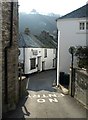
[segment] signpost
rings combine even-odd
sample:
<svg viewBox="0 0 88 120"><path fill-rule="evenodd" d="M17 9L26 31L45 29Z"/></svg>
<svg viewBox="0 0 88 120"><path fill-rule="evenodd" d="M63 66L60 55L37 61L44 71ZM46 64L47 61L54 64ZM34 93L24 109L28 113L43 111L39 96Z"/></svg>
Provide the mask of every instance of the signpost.
<svg viewBox="0 0 88 120"><path fill-rule="evenodd" d="M75 50L76 50L74 46L72 46L69 48L69 52L72 56L71 65L71 96L74 97L74 83L75 85L74 80L74 70L73 66L74 56Z"/></svg>

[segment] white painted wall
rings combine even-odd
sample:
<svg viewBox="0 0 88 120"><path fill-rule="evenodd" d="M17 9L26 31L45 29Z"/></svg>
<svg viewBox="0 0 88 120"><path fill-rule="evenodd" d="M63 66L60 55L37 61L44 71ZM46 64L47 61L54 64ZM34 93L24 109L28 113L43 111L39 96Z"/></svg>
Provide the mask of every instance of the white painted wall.
<svg viewBox="0 0 88 120"><path fill-rule="evenodd" d="M84 19L61 19L60 21L60 18L57 22L57 27L59 32L60 30L60 38L58 50L59 54L59 62L58 60L60 67L59 65L59 70L60 72L64 72L69 73L69 71L71 60L71 56L69 52L68 51L69 47L72 46L78 46L80 45L85 46L86 44L86 30L84 31L80 31L79 28L79 22L82 21L87 21Z"/></svg>
<svg viewBox="0 0 88 120"><path fill-rule="evenodd" d="M54 49L47 49L47 57L45 59L44 54L44 49L46 48L43 48L43 54L42 61L45 61L45 70L52 69L56 67L53 67L53 59L55 58L56 54L54 54ZM56 49L55 50L56 52Z"/></svg>
<svg viewBox="0 0 88 120"><path fill-rule="evenodd" d="M37 72L37 66L35 69L31 70L30 67L30 59L32 58L36 58L36 66L38 62L37 59L39 57L41 57L41 48L25 48L25 74L29 74L32 73ZM38 55L33 55L32 53L32 49L35 50L37 50L38 51ZM41 64L42 64L42 63L41 62ZM40 69L40 71L41 71L41 70Z"/></svg>
<svg viewBox="0 0 88 120"><path fill-rule="evenodd" d="M19 62L23 63L24 58L23 55L23 49L25 48L19 48L20 52L19 58Z"/></svg>
<svg viewBox="0 0 88 120"><path fill-rule="evenodd" d="M40 58L39 63L40 61L39 65L40 67L40 71L42 71L42 61L45 61L45 70L52 69L56 68L54 67L53 66L53 59L56 58L56 50L55 48L55 52L54 54L54 49L47 49L47 56L45 59L44 54L44 49L46 48L25 48L25 68L24 67L25 71L25 74L30 74L38 71L38 70L37 66L36 68L31 70L30 67L30 59L32 58L36 58L36 66L38 63L38 56ZM23 51L24 48L18 48L20 49L20 53L19 60L22 64L23 63L24 57L23 53L24 55L24 49ZM38 52L38 54L37 55L33 55L32 49L33 50L37 50Z"/></svg>

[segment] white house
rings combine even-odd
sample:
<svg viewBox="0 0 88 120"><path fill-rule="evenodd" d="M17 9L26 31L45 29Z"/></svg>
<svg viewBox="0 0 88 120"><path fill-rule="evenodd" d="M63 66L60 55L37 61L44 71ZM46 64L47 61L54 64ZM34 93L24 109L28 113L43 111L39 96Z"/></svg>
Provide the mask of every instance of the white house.
<svg viewBox="0 0 88 120"><path fill-rule="evenodd" d="M88 20L86 18L88 17L88 13L87 8L88 8L88 4L86 5L85 5L82 7L76 10L75 10L72 12L61 17L56 20L57 21L58 37L58 73L62 72L69 73L71 61L71 56L68 50L70 47L71 46L75 46L73 47L80 46L86 46L86 45L88 41L87 42L88 30ZM74 60L74 66L76 62Z"/></svg>
<svg viewBox="0 0 88 120"><path fill-rule="evenodd" d="M30 74L35 72L44 70L55 69L56 67L56 49L54 45L53 44L53 49L50 45L50 43L48 48L44 48L45 44L44 46L42 42L41 44L41 41L40 41L30 33L31 34L26 35L28 34L20 34L19 45L20 54L19 57L19 61L23 66L23 73L26 74Z"/></svg>

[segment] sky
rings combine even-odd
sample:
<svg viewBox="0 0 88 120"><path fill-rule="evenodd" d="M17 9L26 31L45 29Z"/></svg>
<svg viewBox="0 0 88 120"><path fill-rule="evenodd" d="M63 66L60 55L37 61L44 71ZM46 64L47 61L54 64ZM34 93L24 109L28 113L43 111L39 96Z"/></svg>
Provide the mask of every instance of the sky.
<svg viewBox="0 0 88 120"><path fill-rule="evenodd" d="M78 8L79 8L87 3L87 0L18 0L19 2L20 7L19 5L19 11L22 12L31 13L29 12L33 10L31 9L36 9L36 11L42 14L53 13L57 14L64 15Z"/></svg>

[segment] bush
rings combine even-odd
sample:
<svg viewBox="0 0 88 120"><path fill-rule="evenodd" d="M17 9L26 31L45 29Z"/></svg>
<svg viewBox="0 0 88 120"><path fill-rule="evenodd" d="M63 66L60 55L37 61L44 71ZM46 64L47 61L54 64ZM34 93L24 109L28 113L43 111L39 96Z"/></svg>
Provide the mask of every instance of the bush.
<svg viewBox="0 0 88 120"><path fill-rule="evenodd" d="M88 71L88 46L82 47L83 46L78 46L80 47L77 47L76 51L75 56L77 56L77 61L78 67L87 69Z"/></svg>

